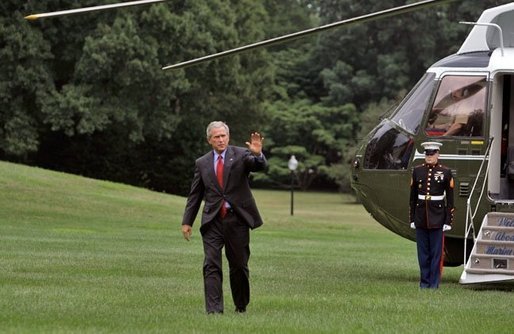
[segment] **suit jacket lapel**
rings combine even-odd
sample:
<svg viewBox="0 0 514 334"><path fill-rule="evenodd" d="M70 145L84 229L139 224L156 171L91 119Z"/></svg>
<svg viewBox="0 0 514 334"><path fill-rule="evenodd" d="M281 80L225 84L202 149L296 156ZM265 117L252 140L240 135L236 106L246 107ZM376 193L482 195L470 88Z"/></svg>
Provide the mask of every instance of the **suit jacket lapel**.
<svg viewBox="0 0 514 334"><path fill-rule="evenodd" d="M225 188L227 185L228 179L231 169L232 165L235 155L234 151L231 146L229 146L225 155L224 167L223 178L223 183Z"/></svg>
<svg viewBox="0 0 514 334"><path fill-rule="evenodd" d="M214 185L218 189L221 191L221 189L218 183L215 170L214 159L214 154L212 151L206 156L208 157L204 160L205 162L204 168L206 168L208 176Z"/></svg>

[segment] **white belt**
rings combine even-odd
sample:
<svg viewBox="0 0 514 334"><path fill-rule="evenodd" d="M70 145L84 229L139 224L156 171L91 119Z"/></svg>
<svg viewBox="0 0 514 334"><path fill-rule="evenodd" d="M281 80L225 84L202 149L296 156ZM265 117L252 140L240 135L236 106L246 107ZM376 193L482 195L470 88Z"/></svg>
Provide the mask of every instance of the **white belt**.
<svg viewBox="0 0 514 334"><path fill-rule="evenodd" d="M418 195L418 199L421 200L436 200L434 201L440 200L444 200L445 196L446 195L436 195L438 196L430 195Z"/></svg>

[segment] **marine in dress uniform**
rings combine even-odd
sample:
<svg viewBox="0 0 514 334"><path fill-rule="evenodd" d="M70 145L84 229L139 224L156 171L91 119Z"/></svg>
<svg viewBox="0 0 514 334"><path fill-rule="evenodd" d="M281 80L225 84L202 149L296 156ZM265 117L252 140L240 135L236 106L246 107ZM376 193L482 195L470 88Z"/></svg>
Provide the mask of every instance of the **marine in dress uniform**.
<svg viewBox="0 0 514 334"><path fill-rule="evenodd" d="M410 217L411 227L416 229L416 236L418 260L420 269L420 288L438 288L440 280L442 264L442 257L444 245L444 231L450 230L453 222L454 204L454 180L450 169L438 163L439 151L442 144L437 142L426 142L421 144L425 151L425 163L414 167L411 180L410 199Z"/></svg>

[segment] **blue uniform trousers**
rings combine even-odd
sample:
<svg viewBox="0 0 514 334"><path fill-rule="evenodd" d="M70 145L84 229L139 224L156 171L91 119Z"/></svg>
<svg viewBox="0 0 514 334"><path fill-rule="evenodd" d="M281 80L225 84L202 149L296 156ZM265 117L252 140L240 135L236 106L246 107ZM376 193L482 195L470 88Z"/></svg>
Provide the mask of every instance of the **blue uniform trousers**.
<svg viewBox="0 0 514 334"><path fill-rule="evenodd" d="M443 233L442 228L434 229L428 229L416 228L416 236L418 260L420 269L420 288L438 288L441 275L441 265L443 245Z"/></svg>

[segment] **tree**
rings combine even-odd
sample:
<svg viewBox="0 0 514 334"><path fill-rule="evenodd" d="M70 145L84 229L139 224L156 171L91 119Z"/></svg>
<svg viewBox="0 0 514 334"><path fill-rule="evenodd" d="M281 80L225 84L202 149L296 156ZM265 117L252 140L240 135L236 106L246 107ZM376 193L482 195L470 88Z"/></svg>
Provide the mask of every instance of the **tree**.
<svg viewBox="0 0 514 334"><path fill-rule="evenodd" d="M113 11L77 15L27 22L22 18L24 14L101 4L97 0L25 1L6 0L0 3L0 53L2 60L0 83L0 158L182 194L187 192L194 159L209 149L203 137L206 124L213 120L226 120L231 128L232 144L243 145L251 131L264 129L270 162L270 172L265 181L272 184L284 184L288 170L284 168L289 155L295 151L301 163L301 186L306 188L313 184L337 184L344 190L348 182L343 180L366 115L381 101L395 100L399 92L406 92L436 59L455 51L470 28L455 23L460 20L475 20L484 8L507 1L455 2L451 4L340 29L265 49L258 49L175 71L161 71L162 66L210 54L314 26L403 4L405 0L389 0L368 2L291 0L258 2L247 0L175 1Z"/></svg>
<svg viewBox="0 0 514 334"><path fill-rule="evenodd" d="M41 121L43 117L40 110L45 101L53 91L52 75L46 63L51 59L50 46L43 38L41 33L31 29L26 25L20 12L14 9L13 1L7 1L0 4L0 9L3 13L8 12L12 15L0 17L0 58L2 62L0 69L0 156L23 157L29 153L37 151L42 129Z"/></svg>
<svg viewBox="0 0 514 334"><path fill-rule="evenodd" d="M315 180L331 179L328 166L343 161L343 150L349 142L348 138L355 137L358 119L354 106L350 104L336 107L324 107L318 104L313 104L306 100L299 100L292 104L277 102L270 106L269 111L271 115L270 126L266 129L267 139L267 146L271 153L269 173L255 180L264 181L277 185L287 184L289 172L287 168L287 162L293 153L299 161L298 172L298 179L299 185L303 190L308 189Z"/></svg>
<svg viewBox="0 0 514 334"><path fill-rule="evenodd" d="M247 134L261 123L264 117L262 105L271 89L274 71L267 64L267 53L264 49L176 71L161 71L162 66L234 47L263 38L267 15L262 5L249 0L234 1L220 0L166 3L99 13L68 16L29 23L23 20L20 12L27 13L78 7L76 2L69 0L58 2L31 2L21 5L11 1L2 4L3 14L18 11L16 20L2 18L2 39L6 55L13 54L9 66L2 66L6 80L3 84L2 127L0 147L3 156L10 159L89 176L146 186L155 189L184 194L187 189L194 159L206 150L207 146L202 137L206 126L211 120L227 120L233 129L232 137L235 142L245 142ZM10 51L18 46L32 46L29 56L36 59L22 62L20 51ZM6 34L16 32L19 27L23 28L21 36L9 39ZM82 1L80 5L93 5L93 1ZM8 90L16 82L15 75L20 82L14 89ZM22 98L16 97L23 86Z"/></svg>

